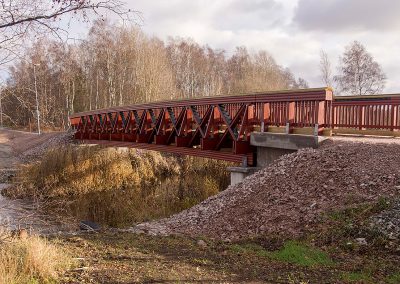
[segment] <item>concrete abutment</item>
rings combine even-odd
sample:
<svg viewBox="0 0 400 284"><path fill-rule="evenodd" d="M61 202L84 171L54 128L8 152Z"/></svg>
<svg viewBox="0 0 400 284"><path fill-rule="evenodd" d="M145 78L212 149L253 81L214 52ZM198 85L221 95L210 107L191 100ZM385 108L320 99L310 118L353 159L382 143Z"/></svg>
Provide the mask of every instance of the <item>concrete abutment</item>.
<svg viewBox="0 0 400 284"><path fill-rule="evenodd" d="M279 133L255 132L250 135L250 144L257 148L257 163L256 167L249 167L245 166L239 167L229 167L228 170L231 174L231 185L239 183L246 177L267 166L277 159L286 154L289 154L303 148L318 148L321 143L328 138L314 135L289 134Z"/></svg>

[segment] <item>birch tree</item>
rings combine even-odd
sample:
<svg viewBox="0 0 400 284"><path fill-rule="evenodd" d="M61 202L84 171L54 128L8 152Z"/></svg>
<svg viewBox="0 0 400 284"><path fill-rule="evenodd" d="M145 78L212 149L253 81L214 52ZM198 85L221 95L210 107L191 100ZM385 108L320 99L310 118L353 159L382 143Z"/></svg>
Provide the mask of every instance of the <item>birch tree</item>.
<svg viewBox="0 0 400 284"><path fill-rule="evenodd" d="M343 55L340 59L339 74L334 78L339 87L339 91L346 95L370 95L377 94L383 90L385 86L386 76L382 70L380 65L376 62L372 56L361 43L354 41L351 45L347 46Z"/></svg>
<svg viewBox="0 0 400 284"><path fill-rule="evenodd" d="M321 80L325 86L329 86L331 87L333 86L332 82L333 84L332 66L327 53L323 50L321 50L320 53L320 60L319 67L321 74Z"/></svg>

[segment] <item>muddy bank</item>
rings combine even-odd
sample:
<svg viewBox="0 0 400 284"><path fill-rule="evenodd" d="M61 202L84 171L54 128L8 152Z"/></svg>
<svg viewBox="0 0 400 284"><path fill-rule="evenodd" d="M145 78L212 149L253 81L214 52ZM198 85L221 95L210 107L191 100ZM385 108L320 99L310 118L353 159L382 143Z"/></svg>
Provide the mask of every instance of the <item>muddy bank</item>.
<svg viewBox="0 0 400 284"><path fill-rule="evenodd" d="M11 199L0 194L0 226L12 230L24 228L33 233L37 233L41 235L61 233L71 233L77 231L78 227L72 220L68 219L63 220L56 216L47 215L40 210L41 205L32 201L17 199ZM0 191L11 185L8 184L0 184Z"/></svg>
<svg viewBox="0 0 400 284"><path fill-rule="evenodd" d="M59 143L60 137L67 135L63 133L47 133L40 136L34 133L16 131L0 128L0 193L5 189L10 187L12 180L16 175L18 171L18 167L29 158L35 158L46 148ZM74 230L74 226L68 221L59 221L56 217L43 214L38 208L42 205L33 201L18 199L11 199L6 197L2 194L0 194L0 225L10 229L25 228L31 231L42 234L55 233L59 231L69 231Z"/></svg>

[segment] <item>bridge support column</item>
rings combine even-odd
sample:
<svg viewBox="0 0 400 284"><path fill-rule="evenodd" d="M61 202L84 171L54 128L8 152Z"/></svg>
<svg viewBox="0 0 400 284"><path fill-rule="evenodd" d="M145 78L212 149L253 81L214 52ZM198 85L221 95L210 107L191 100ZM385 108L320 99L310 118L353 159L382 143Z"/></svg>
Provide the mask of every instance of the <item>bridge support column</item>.
<svg viewBox="0 0 400 284"><path fill-rule="evenodd" d="M227 169L230 173L231 181L230 185L234 185L243 181L243 179L250 175L254 174L257 171L261 169L262 168L256 167L228 167Z"/></svg>
<svg viewBox="0 0 400 284"><path fill-rule="evenodd" d="M251 134L250 141L250 145L257 147L257 166L262 167L266 167L275 160L279 158L283 155L292 153L300 149L305 148L318 148L321 143L328 138L315 135L284 134L277 133L255 132Z"/></svg>
<svg viewBox="0 0 400 284"><path fill-rule="evenodd" d="M251 133L250 144L257 148L257 167L248 167L244 162L242 167L229 167L228 170L231 175L231 185L239 183L246 177L267 166L277 159L286 154L289 154L303 148L318 148L321 143L328 138L314 135L307 135L275 133L257 132Z"/></svg>
<svg viewBox="0 0 400 284"><path fill-rule="evenodd" d="M263 147L257 147L257 166L261 167L265 167L267 166L277 159L286 154L289 154L295 152L295 150L291 150L275 148Z"/></svg>

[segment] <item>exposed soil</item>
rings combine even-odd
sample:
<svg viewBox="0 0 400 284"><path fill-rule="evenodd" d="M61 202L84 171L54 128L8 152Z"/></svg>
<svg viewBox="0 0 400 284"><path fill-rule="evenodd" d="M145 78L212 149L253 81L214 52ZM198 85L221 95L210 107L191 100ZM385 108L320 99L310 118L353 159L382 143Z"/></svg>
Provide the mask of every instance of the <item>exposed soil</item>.
<svg viewBox="0 0 400 284"><path fill-rule="evenodd" d="M209 240L201 241L194 239L182 237L169 237L138 235L127 233L116 233L108 232L104 233L64 237L54 241L62 245L70 254L78 260L78 267L64 275L62 283L283 283L288 284L317 283L398 283L384 281L392 275L397 275L398 271L396 267L398 261L388 254L382 254L382 251L340 251L333 248L325 248L333 257L333 263L329 265L304 266L288 262L271 259L268 255L272 251L280 249L280 245L271 240L256 240L239 243L214 242ZM358 281L346 281L346 275L359 274L366 278Z"/></svg>
<svg viewBox="0 0 400 284"><path fill-rule="evenodd" d="M327 141L322 147L316 150L306 149L284 156L266 168L247 178L241 183L230 187L226 190L185 211L163 220L141 224L134 227L132 231L159 235L181 234L191 236L204 236L210 238L228 240L246 239L256 236L264 236L278 235L292 238L304 235L311 227L319 222L325 213L361 204L374 202L383 197L394 197L400 195L400 139L379 139L357 138L355 142L350 142L348 138L340 138Z"/></svg>

